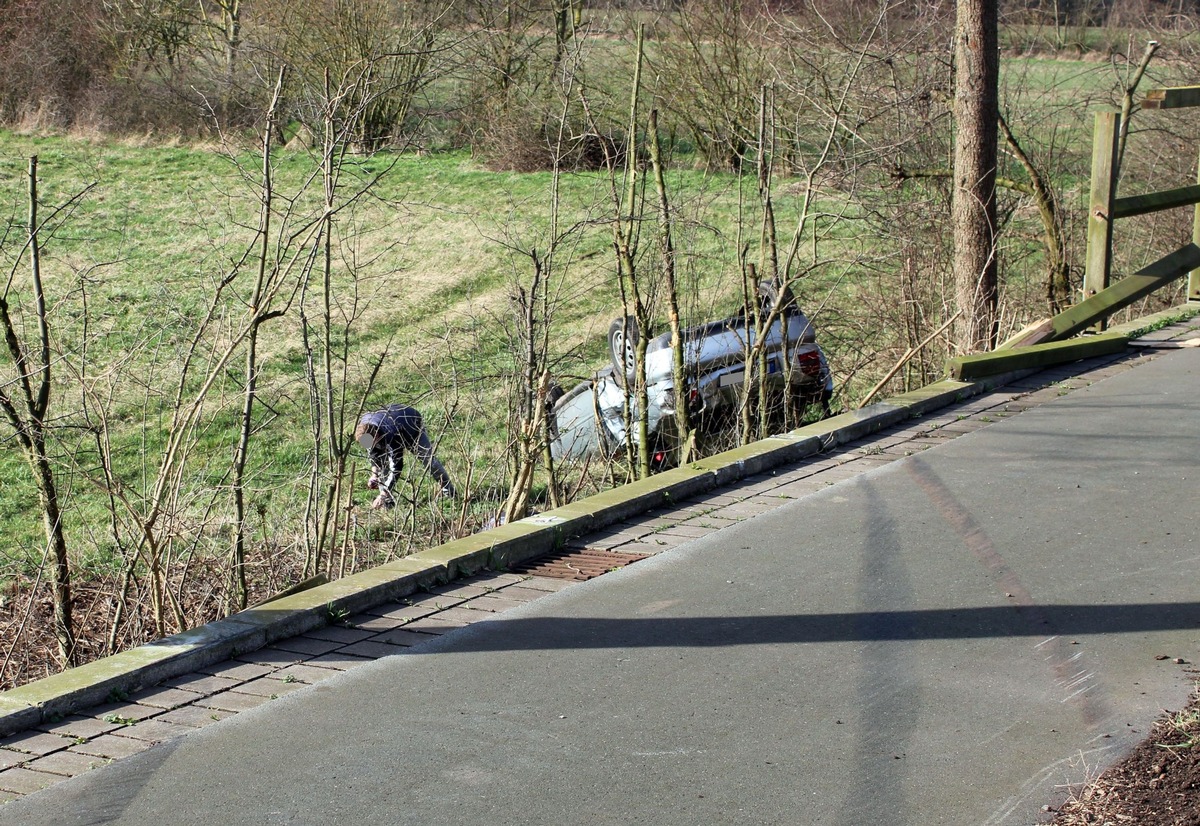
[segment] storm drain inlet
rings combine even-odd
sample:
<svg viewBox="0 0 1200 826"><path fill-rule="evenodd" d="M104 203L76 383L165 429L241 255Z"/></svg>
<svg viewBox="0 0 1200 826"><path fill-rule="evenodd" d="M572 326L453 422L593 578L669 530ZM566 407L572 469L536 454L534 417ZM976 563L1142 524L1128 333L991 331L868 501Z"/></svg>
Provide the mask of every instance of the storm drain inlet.
<svg viewBox="0 0 1200 826"><path fill-rule="evenodd" d="M649 555L594 549L557 551L541 556L512 569L516 573L580 581L587 580L646 558Z"/></svg>

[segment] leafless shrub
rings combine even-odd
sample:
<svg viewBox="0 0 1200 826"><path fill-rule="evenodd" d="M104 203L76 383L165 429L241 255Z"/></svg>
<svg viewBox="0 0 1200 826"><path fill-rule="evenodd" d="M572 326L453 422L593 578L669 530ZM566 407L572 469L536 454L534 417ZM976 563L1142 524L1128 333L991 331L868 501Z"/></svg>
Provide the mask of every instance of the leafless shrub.
<svg viewBox="0 0 1200 826"><path fill-rule="evenodd" d="M83 0L16 0L5 5L0 27L0 117L10 122L25 120L37 112L39 124L62 129L74 123L78 105L93 85L109 76L118 56L103 48L98 33L101 15L97 4Z"/></svg>

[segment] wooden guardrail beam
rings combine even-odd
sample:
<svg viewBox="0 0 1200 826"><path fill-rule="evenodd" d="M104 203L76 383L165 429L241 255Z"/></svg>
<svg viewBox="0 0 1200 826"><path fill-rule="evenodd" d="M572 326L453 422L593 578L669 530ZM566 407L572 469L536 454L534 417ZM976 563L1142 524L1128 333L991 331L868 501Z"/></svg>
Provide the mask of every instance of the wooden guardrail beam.
<svg viewBox="0 0 1200 826"><path fill-rule="evenodd" d="M961 381L971 381L995 375L1017 371L1038 369L1082 359L1123 352L1128 345L1128 336L1120 333L1104 333L1061 341L1057 341L1009 350L1002 350L951 359L947 362L947 373L950 378Z"/></svg>
<svg viewBox="0 0 1200 826"><path fill-rule="evenodd" d="M1200 245L1189 243L1183 247L1040 324L1026 329L996 349L1007 351L1015 348L1065 339L1092 326L1123 308L1130 305L1168 283L1200 267Z"/></svg>
<svg viewBox="0 0 1200 826"><path fill-rule="evenodd" d="M1200 183L1179 188L1114 199L1113 205L1113 218L1130 217L1200 203Z"/></svg>
<svg viewBox="0 0 1200 826"><path fill-rule="evenodd" d="M1184 87L1171 87L1149 91L1141 103L1141 108L1150 110L1183 108L1200 106L1200 86L1186 86Z"/></svg>
<svg viewBox="0 0 1200 826"><path fill-rule="evenodd" d="M1194 269L1189 273L1187 289L1187 300L1190 302L1200 302L1200 270ZM1193 243L1200 245L1200 204L1194 208L1193 217ZM1197 184L1200 185L1200 168L1198 168L1197 177Z"/></svg>

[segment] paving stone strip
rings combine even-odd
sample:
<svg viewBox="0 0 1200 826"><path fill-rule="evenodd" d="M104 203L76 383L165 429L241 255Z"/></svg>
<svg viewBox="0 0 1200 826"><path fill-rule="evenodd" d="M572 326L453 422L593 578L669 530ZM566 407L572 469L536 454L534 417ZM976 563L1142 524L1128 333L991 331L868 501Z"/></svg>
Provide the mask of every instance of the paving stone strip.
<svg viewBox="0 0 1200 826"><path fill-rule="evenodd" d="M73 776L141 752L373 660L405 654L406 649L575 584L569 579L504 572L486 572L344 618L339 624L322 627L163 682L155 686L0 740L0 804L38 791ZM1151 360L1160 354L1148 348L1136 352L1092 359L1049 369L912 421L902 423L837 448L837 453L816 455L679 503L671 508L652 511L601 531L568 540L566 549L653 555L802 498L828 486L937 445ZM1183 322L1155 333L1162 341L1192 329Z"/></svg>

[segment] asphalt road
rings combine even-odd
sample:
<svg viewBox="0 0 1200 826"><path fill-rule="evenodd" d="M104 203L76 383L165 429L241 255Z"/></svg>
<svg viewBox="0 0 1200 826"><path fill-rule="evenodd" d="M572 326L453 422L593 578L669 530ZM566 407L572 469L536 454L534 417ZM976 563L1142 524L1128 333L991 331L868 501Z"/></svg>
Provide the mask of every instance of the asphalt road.
<svg viewBox="0 0 1200 826"><path fill-rule="evenodd" d="M1179 709L1189 696L1189 667L1158 656L1200 661L1199 532L1193 514L1200 471L1200 352L1183 349L1021 414L611 574L470 626L406 655L375 662L0 808L0 824L423 824L878 824L1030 824L1045 816L1040 810L1141 739L1162 709Z"/></svg>

